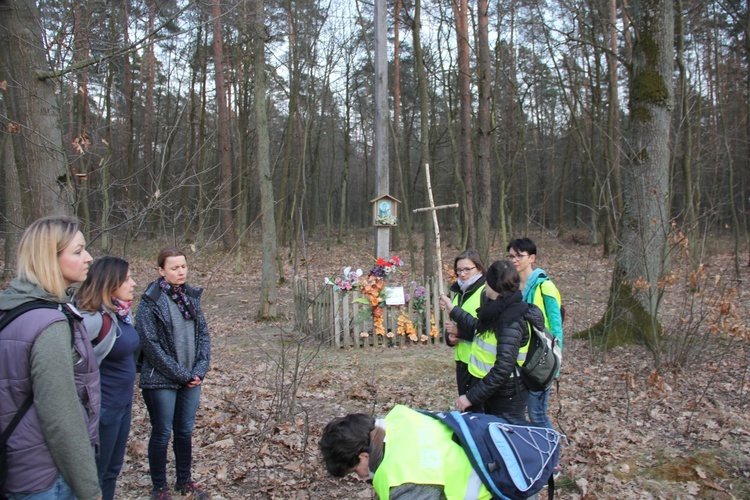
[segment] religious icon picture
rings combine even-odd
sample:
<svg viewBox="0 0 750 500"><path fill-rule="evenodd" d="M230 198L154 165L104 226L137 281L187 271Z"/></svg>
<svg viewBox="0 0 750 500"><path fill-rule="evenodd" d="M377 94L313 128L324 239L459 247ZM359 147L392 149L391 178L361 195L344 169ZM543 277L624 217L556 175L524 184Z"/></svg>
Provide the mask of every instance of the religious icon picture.
<svg viewBox="0 0 750 500"><path fill-rule="evenodd" d="M374 226L396 226L398 222L397 211L399 200L396 199L388 195L384 195L373 200L372 199L373 207Z"/></svg>

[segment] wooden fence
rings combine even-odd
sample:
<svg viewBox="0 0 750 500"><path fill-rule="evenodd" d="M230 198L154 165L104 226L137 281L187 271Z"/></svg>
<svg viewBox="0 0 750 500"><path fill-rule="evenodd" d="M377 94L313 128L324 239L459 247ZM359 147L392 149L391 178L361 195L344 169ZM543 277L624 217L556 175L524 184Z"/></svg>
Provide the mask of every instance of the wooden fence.
<svg viewBox="0 0 750 500"><path fill-rule="evenodd" d="M439 308L438 299L439 294L435 278L430 278L422 285L425 289L425 300L421 311L415 309L413 299L403 306L383 306L384 314L384 335L376 335L370 307L354 301L364 295L359 291L335 291L332 285L310 283L304 278L295 277L294 285L295 321L298 327L314 332L320 340L332 346L343 348L368 348L381 346L432 345L443 343L442 312ZM414 329L413 335L399 332L399 317L404 324L407 317ZM404 287L404 292L413 298L416 285Z"/></svg>

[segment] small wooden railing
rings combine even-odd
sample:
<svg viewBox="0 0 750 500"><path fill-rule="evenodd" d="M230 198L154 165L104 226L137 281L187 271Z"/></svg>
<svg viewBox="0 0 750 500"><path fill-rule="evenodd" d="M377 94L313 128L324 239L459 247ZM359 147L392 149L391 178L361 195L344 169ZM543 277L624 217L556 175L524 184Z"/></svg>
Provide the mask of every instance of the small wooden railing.
<svg viewBox="0 0 750 500"><path fill-rule="evenodd" d="M333 286L325 284L310 284L306 278L295 277L294 284L295 319L297 328L313 331L320 340L335 347L344 348L391 347L411 345L418 346L443 344L443 331L438 300L438 289L435 278L430 278L424 281L425 295L424 303L421 311L413 307L414 300L410 300L405 306L383 306L384 318L383 326L384 334L380 335L376 334L370 307L354 301L364 295L359 291L335 291ZM399 317L403 326L407 325L405 319L410 320L414 330L411 336L403 330L399 332ZM405 293L414 298L415 284L405 287Z"/></svg>

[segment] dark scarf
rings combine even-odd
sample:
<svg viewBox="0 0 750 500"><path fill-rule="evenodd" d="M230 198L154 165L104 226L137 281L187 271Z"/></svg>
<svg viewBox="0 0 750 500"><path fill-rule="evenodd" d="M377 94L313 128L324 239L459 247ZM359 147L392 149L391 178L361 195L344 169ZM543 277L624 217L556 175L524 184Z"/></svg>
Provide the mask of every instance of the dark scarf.
<svg viewBox="0 0 750 500"><path fill-rule="evenodd" d="M115 307L115 311L118 316L124 323L128 324L132 324L131 307L132 301L121 301L115 298L116 297L111 297L111 302Z"/></svg>
<svg viewBox="0 0 750 500"><path fill-rule="evenodd" d="M503 324L503 312L511 305L518 302L522 302L522 294L519 290L511 294L492 300L485 298L477 312L478 325L476 331L480 333L495 329Z"/></svg>
<svg viewBox="0 0 750 500"><path fill-rule="evenodd" d="M169 283L163 278L158 282L161 289L167 296L173 300L184 317L189 320L197 318L197 313L195 308L190 299L186 294L184 285L173 285Z"/></svg>

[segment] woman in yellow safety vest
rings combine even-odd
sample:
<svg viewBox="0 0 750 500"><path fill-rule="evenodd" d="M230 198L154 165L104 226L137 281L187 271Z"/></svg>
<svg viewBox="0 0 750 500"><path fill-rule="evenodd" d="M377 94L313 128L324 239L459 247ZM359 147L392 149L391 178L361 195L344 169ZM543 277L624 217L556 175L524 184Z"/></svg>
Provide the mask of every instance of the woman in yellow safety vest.
<svg viewBox="0 0 750 500"><path fill-rule="evenodd" d="M484 273L485 269L478 252L473 249L467 249L456 257L454 261L454 270L458 280L450 287L450 291L454 294L452 299L445 296L441 297L441 301L446 300L450 306L456 306L470 316L476 318L485 286ZM459 396L466 393L470 379L468 367L471 353L471 340L464 340L459 338L456 322L448 321L445 326L445 340L447 345L454 346L454 354L456 365L456 379Z"/></svg>
<svg viewBox="0 0 750 500"><path fill-rule="evenodd" d="M488 269L485 276L485 299L482 301L476 321L464 314L450 314L458 323L459 336L475 327L468 370L472 376L467 393L456 400L456 408L461 411L473 410L496 415L506 419L510 423L522 425L528 423L526 416L529 394L528 388L518 374L517 367L523 364L529 345L529 322L541 329L544 325L543 313L535 305L524 302L519 288L520 280L518 273L512 263L507 261L495 261ZM456 309L445 307L451 313Z"/></svg>
<svg viewBox="0 0 750 500"><path fill-rule="evenodd" d="M520 288L522 292L524 301L532 303L541 309L545 318L545 326L559 341L562 350L563 344L561 297L557 288L541 268L534 268L537 254L536 244L530 238L521 238L511 241L507 247L508 255L508 260L512 262L519 274L521 281ZM549 402L550 388L545 391L531 391L528 408L529 416L533 424L543 427L553 428L547 414Z"/></svg>

